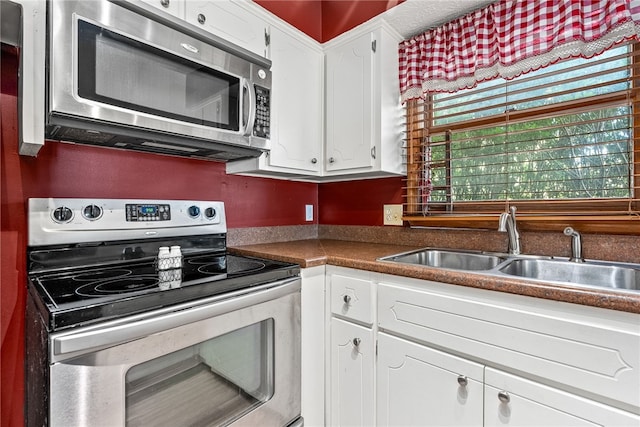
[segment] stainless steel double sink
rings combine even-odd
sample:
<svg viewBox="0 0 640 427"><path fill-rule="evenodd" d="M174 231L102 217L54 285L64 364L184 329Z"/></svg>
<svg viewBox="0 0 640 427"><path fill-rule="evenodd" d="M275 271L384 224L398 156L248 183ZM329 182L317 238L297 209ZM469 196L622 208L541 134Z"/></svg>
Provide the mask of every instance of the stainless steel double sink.
<svg viewBox="0 0 640 427"><path fill-rule="evenodd" d="M448 249L427 248L379 258L379 261L471 272L496 276L525 278L530 280L551 283L567 284L592 288L599 288L622 291L640 292L640 264L621 263L590 260L582 262L574 262L564 258L523 255L511 255L503 253Z"/></svg>

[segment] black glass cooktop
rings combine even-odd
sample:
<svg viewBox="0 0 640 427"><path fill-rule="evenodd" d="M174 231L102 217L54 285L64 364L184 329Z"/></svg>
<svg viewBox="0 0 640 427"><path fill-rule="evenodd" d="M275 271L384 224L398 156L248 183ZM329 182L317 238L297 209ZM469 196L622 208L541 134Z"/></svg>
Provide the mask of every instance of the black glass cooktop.
<svg viewBox="0 0 640 427"><path fill-rule="evenodd" d="M160 308L184 302L192 301L299 275L299 266L292 264L256 258L236 256L217 251L209 253L197 253L183 256L182 267L167 271L158 271L155 260L143 259L93 267L85 267L43 272L32 272L29 277L30 291L36 294L40 311L48 323L49 330L53 331L74 326L85 325Z"/></svg>

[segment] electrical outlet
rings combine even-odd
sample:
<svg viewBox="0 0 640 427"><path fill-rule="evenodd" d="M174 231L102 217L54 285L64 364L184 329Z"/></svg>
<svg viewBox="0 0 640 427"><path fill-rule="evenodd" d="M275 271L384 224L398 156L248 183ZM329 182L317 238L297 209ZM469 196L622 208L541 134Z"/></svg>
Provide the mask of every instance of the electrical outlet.
<svg viewBox="0 0 640 427"><path fill-rule="evenodd" d="M308 221L313 221L313 205L305 205L305 220Z"/></svg>
<svg viewBox="0 0 640 427"><path fill-rule="evenodd" d="M384 225L403 225L402 217L403 213L403 208L401 204L395 204L393 205L383 205L383 221Z"/></svg>

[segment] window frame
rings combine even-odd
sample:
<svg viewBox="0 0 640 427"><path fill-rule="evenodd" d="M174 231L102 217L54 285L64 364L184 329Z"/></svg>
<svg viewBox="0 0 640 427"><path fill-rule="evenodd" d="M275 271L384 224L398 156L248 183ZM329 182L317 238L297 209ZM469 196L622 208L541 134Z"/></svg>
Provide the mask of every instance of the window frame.
<svg viewBox="0 0 640 427"><path fill-rule="evenodd" d="M405 105L407 181L405 188L405 215L403 219L413 226L480 228L496 228L499 215L513 205L517 207L520 228L524 230L549 231L560 231L567 226L571 226L583 232L618 234L640 234L640 156L640 42L633 41L631 52L632 63L630 63L632 88L628 91L562 103L544 108L545 113L565 112L599 104L603 106L629 101L632 108L633 125L632 150L632 187L636 193L629 199L611 199L600 203L594 208L589 209L589 203L593 204L593 199L560 200L556 201L538 200L525 201L521 200L482 202L456 202L452 212L434 211L423 214L419 213L419 186L422 164L422 143L429 134L440 134L450 131L488 126L505 122L508 113L510 120L520 120L535 116L539 113L540 109L516 111L458 123L430 127L434 118L426 107L432 100L432 95L426 94L424 100L408 100Z"/></svg>

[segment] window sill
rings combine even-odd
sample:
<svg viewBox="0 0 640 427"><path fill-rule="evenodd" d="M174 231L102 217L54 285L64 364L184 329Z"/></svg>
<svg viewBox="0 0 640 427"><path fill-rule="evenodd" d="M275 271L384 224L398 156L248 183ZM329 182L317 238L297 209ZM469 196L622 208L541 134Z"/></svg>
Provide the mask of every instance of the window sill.
<svg viewBox="0 0 640 427"><path fill-rule="evenodd" d="M583 215L537 215L517 214L517 222L519 230L528 231L563 231L565 227L570 226L583 233L640 235L640 216L626 215L613 216ZM423 217L419 216L404 216L402 220L407 222L413 227L456 228L487 229L498 229L499 214L480 214L478 215L448 215Z"/></svg>

